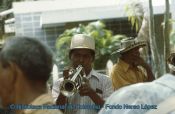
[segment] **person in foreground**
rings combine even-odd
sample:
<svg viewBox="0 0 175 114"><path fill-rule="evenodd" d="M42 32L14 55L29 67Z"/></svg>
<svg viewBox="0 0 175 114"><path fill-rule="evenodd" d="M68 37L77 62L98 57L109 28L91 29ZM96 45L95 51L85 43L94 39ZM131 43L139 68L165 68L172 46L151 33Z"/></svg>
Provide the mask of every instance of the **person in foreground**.
<svg viewBox="0 0 175 114"><path fill-rule="evenodd" d="M41 105L52 105L53 103L52 97L47 92L47 90L46 83L50 75L52 68L52 54L48 47L47 47L43 44L37 40L33 38L23 37L12 37L12 38L6 41L0 53L0 97L2 101L2 105L4 109L9 109L17 114L62 114L61 111L57 110L46 109L42 109ZM31 108L33 106L37 106L40 108ZM25 108L25 106L31 106L31 107Z"/></svg>
<svg viewBox="0 0 175 114"><path fill-rule="evenodd" d="M84 80L78 91L73 94L72 96L68 96L64 95L61 89L64 81L65 81L65 75L64 78L60 78L53 86L53 88L52 93L57 105L64 105L70 106L65 108L62 111L66 114L97 114L99 110L104 103L106 98L113 92L112 87L112 83L109 77L103 74L99 73L98 73L92 68L92 64L95 58L95 43L94 39L89 36L85 34L76 34L78 35L74 35L71 41L70 51L69 52L69 56L71 63L70 68L71 66L74 70L75 69L80 65L84 68L85 77L83 77Z"/></svg>
<svg viewBox="0 0 175 114"><path fill-rule="evenodd" d="M151 110L146 113L147 114L175 114L175 94L174 96L166 98L165 100L158 105L158 109L156 110ZM170 69L170 73L175 76L175 53L171 53L168 59L168 65Z"/></svg>
<svg viewBox="0 0 175 114"><path fill-rule="evenodd" d="M171 66L170 69L174 68L173 69L174 71L170 73L165 74L158 79L153 81L154 82L140 83L136 84L126 87L122 88L117 91L116 91L109 97L104 105L104 106L99 113L100 114L144 114L148 112L146 111L152 110L156 110L158 109L158 105L165 100L173 96L175 96L175 72L174 74L175 68L175 56L172 57L172 55L169 57L171 58L171 62L168 64Z"/></svg>

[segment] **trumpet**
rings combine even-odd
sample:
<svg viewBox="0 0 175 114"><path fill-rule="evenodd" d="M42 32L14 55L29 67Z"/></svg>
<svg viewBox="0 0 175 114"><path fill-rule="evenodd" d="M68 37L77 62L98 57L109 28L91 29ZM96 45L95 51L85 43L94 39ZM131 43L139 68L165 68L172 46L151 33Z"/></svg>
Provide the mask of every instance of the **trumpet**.
<svg viewBox="0 0 175 114"><path fill-rule="evenodd" d="M67 79L63 79L65 80L63 81L61 86L60 91L64 96L68 97L73 96L77 91L78 93L78 90L84 82L84 80L85 76L86 76L83 68L82 65L77 65L79 66L75 69L71 68L68 73L68 75L69 75Z"/></svg>
<svg viewBox="0 0 175 114"><path fill-rule="evenodd" d="M173 71L175 71L175 53L171 53L170 56L169 56L167 61L169 69Z"/></svg>

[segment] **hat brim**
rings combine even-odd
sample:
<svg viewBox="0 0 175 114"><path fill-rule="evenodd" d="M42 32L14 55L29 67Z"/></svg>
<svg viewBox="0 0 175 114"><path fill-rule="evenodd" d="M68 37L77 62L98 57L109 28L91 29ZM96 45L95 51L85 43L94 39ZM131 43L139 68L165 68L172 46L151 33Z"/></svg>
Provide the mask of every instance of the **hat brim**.
<svg viewBox="0 0 175 114"><path fill-rule="evenodd" d="M121 54L128 51L137 47L142 47L146 46L146 42L139 42L137 43L136 43L132 45L125 48L119 49L113 52L112 55L114 54L118 54L116 53Z"/></svg>
<svg viewBox="0 0 175 114"><path fill-rule="evenodd" d="M88 47L79 47L81 46L74 48L73 49L69 49L69 51L79 49L84 49L91 50L95 52L95 49L92 49Z"/></svg>

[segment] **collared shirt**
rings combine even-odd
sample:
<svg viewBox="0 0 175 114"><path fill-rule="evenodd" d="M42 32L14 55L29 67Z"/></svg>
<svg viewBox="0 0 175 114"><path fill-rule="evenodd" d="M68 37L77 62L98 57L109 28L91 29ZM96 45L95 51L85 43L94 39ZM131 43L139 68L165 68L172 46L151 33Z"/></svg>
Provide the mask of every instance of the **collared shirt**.
<svg viewBox="0 0 175 114"><path fill-rule="evenodd" d="M145 70L141 67L133 67L128 64L122 60L120 59L119 59L117 64L116 64L113 66L111 74L112 82L114 90L118 89L124 86L137 83L139 82L143 82L147 80L146 72L143 71Z"/></svg>
<svg viewBox="0 0 175 114"><path fill-rule="evenodd" d="M56 109L52 109L54 103L53 100L52 96L48 94L45 94L41 95L38 97L28 105L35 106L40 106L40 108L38 109L26 109L20 114L62 114L62 112L60 110ZM43 105L50 107L49 106L51 107L49 108L45 107L44 109Z"/></svg>
<svg viewBox="0 0 175 114"><path fill-rule="evenodd" d="M158 104L170 97L175 96L175 76L170 74L165 74L160 78L152 82L142 83L136 84L126 87L122 88L117 91L114 92L107 100L99 114L144 114L149 110L156 110ZM109 105L112 106L120 105L122 106L121 109L111 109L110 110ZM150 109L148 109L148 107L153 107ZM139 108L138 109L134 109L134 107L135 105L135 108Z"/></svg>
<svg viewBox="0 0 175 114"><path fill-rule="evenodd" d="M95 114L99 113L97 111L99 107L95 105L95 103L87 96L83 96L83 97L78 94L80 93L77 93L72 96L73 97L68 98L68 104L72 105L73 106L78 106L71 109L66 109L65 113L68 114ZM99 90L102 92L97 93L101 98L105 99L111 95L113 91L112 87L112 83L109 77L103 74L99 73L95 72L97 71L92 70L88 76L87 77L87 78L89 81L91 87L95 90ZM56 100L59 95L60 91L59 89L60 85L63 80L63 78L61 78L53 85L52 94L56 102ZM83 106L84 104L84 108ZM89 105L89 109L88 107Z"/></svg>

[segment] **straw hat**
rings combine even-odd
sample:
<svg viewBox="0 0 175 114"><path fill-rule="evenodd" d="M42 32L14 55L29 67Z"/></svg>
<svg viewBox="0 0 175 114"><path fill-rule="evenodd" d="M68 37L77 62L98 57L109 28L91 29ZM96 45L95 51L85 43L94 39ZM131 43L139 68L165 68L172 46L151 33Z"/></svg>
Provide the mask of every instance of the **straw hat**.
<svg viewBox="0 0 175 114"><path fill-rule="evenodd" d="M95 43L94 39L87 35L83 34L77 34L73 36L71 40L70 51L74 49L89 49L94 51L95 53Z"/></svg>
<svg viewBox="0 0 175 114"><path fill-rule="evenodd" d="M120 53L120 54L128 51L137 47L141 47L146 46L146 41L138 41L138 39L137 38L129 37L130 38L126 38L121 40L120 49L118 49L111 54L119 53Z"/></svg>

